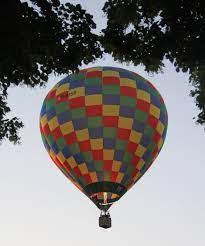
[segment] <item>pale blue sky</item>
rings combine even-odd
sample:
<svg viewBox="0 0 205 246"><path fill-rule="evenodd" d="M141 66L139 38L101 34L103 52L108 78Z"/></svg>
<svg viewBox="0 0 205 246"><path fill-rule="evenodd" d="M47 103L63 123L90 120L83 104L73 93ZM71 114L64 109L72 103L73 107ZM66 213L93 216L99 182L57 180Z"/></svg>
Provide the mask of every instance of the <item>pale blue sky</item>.
<svg viewBox="0 0 205 246"><path fill-rule="evenodd" d="M0 147L1 159L0 165L1 169L0 176L0 245L9 246L32 246L81 245L98 246L114 244L121 246L127 245L154 246L183 246L205 246L205 214L204 210L205 204L205 157L204 153L205 139L205 133L203 127L195 125L193 118L198 112L194 104L194 100L189 95L191 87L188 83L188 75L180 73L176 73L172 65L167 62L163 74L149 76L141 67L125 66L113 61L109 55L104 59L88 66L104 65L119 66L139 73L151 81L158 88L164 99L167 107L169 118L169 124L167 136L163 149L153 165L138 183L117 203L112 207L111 211L113 226L110 230L104 230L98 227L99 210L67 180L51 161L41 141L39 130L39 114L43 99L49 90L60 79L52 76L45 89L12 88L9 92L9 103L13 110L13 114L17 114L25 122L25 128L21 131L22 141L22 146L14 146L8 142L4 142ZM106 23L101 10L104 0L80 0L71 2L81 2L83 6L95 15L95 19L101 27Z"/></svg>

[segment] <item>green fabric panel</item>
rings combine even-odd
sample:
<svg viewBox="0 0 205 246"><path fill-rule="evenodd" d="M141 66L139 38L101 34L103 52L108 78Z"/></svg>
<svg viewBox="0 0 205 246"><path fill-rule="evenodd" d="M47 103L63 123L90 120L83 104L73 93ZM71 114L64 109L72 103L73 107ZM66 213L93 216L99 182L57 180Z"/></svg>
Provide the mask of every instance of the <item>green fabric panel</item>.
<svg viewBox="0 0 205 246"><path fill-rule="evenodd" d="M104 127L103 130L103 137L108 138L116 138L117 130L116 128L112 127Z"/></svg>
<svg viewBox="0 0 205 246"><path fill-rule="evenodd" d="M134 166L129 163L131 162L125 162L127 163L127 167L126 174L129 176L131 176L133 171L134 171ZM129 180L131 181L130 178Z"/></svg>
<svg viewBox="0 0 205 246"><path fill-rule="evenodd" d="M126 151L123 157L123 162L130 163L131 163L131 161L133 157L133 155L131 153L127 152ZM129 165L130 165L130 164L129 163Z"/></svg>
<svg viewBox="0 0 205 246"><path fill-rule="evenodd" d="M110 174L112 174L108 171L104 171L103 173L104 177L104 181L110 181Z"/></svg>
<svg viewBox="0 0 205 246"><path fill-rule="evenodd" d="M61 150L65 147L66 147L67 144L66 143L64 138L63 137L56 140L57 147L58 145L59 150Z"/></svg>
<svg viewBox="0 0 205 246"><path fill-rule="evenodd" d="M69 145L70 151L72 154L72 155L76 154L80 152L80 149L78 143L74 143Z"/></svg>
<svg viewBox="0 0 205 246"><path fill-rule="evenodd" d="M55 109L56 109L57 114L58 114L68 111L68 103L66 102L62 102L58 104L57 104Z"/></svg>
<svg viewBox="0 0 205 246"><path fill-rule="evenodd" d="M74 82L78 80L79 81L80 80L84 80L85 79L85 75L82 73L79 73L75 74L69 75L69 80L70 82Z"/></svg>
<svg viewBox="0 0 205 246"><path fill-rule="evenodd" d="M88 128L91 128L102 127L102 117L100 116L98 117L90 117L86 118L88 119Z"/></svg>
<svg viewBox="0 0 205 246"><path fill-rule="evenodd" d="M154 90L156 89L150 88L149 87L149 92L153 95L160 99L160 97L158 91Z"/></svg>
<svg viewBox="0 0 205 246"><path fill-rule="evenodd" d="M104 95L108 94L115 95L119 95L120 93L120 86L118 85L103 85L103 90L102 88L103 92Z"/></svg>
<svg viewBox="0 0 205 246"><path fill-rule="evenodd" d="M151 142L148 147L147 150L151 152L153 152L156 146L157 145L153 142Z"/></svg>
<svg viewBox="0 0 205 246"><path fill-rule="evenodd" d="M136 108L136 99L131 97L125 96L121 96L120 99L120 105L124 106L128 106L131 107Z"/></svg>
<svg viewBox="0 0 205 246"><path fill-rule="evenodd" d="M83 157L85 161L85 162L89 162L92 161L93 157L92 159L92 152L90 151L86 151L88 152L81 152Z"/></svg>
<svg viewBox="0 0 205 246"><path fill-rule="evenodd" d="M152 126L147 125L144 130L144 134L150 137L151 138L153 138L155 130L151 127Z"/></svg>
<svg viewBox="0 0 205 246"><path fill-rule="evenodd" d="M148 118L148 113L144 112L140 110L136 109L135 114L135 119L140 121L141 122L146 122Z"/></svg>
<svg viewBox="0 0 205 246"><path fill-rule="evenodd" d="M86 78L85 83L85 85L92 86L96 86L100 84L102 80L102 78L98 77L95 77L91 78Z"/></svg>
<svg viewBox="0 0 205 246"><path fill-rule="evenodd" d="M54 143L54 139L52 134L48 134L50 135L48 136L47 140L50 146L51 145Z"/></svg>
<svg viewBox="0 0 205 246"><path fill-rule="evenodd" d="M83 187L87 185L87 183L85 179L83 178L85 177L79 176L78 178L80 181Z"/></svg>
<svg viewBox="0 0 205 246"><path fill-rule="evenodd" d="M119 150L124 150L125 152L126 148L128 141L121 140L117 139L116 142L115 148Z"/></svg>
<svg viewBox="0 0 205 246"><path fill-rule="evenodd" d="M71 111L72 119L74 119L85 118L86 116L85 108L83 107L75 109L73 109Z"/></svg>
<svg viewBox="0 0 205 246"><path fill-rule="evenodd" d="M53 107L54 107L55 103L55 98L54 98L50 99L50 100L46 102L46 106L47 110L48 110Z"/></svg>
<svg viewBox="0 0 205 246"><path fill-rule="evenodd" d="M103 171L103 167L104 163L103 161L94 161L95 170L98 171Z"/></svg>

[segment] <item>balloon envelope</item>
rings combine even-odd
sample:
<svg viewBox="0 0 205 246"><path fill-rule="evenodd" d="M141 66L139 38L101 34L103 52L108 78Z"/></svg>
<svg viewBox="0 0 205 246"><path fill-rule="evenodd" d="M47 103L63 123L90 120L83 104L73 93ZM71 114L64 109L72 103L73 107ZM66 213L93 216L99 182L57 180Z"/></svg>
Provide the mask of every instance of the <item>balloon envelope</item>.
<svg viewBox="0 0 205 246"><path fill-rule="evenodd" d="M168 121L166 108L163 100L161 96L151 83L139 75L133 72L124 69L112 67L95 67L82 70L78 73L67 76L53 87L44 100L40 116L40 128L43 141L46 149L54 162L68 178L73 183L84 193L101 209L105 211L139 180L151 165L161 149L165 139Z"/></svg>

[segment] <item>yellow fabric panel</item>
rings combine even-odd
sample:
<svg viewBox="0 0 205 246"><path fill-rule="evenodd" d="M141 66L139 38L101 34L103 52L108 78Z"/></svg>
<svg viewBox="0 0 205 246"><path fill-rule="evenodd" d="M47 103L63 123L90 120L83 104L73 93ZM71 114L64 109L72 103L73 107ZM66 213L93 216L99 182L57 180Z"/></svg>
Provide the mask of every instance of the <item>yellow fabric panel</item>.
<svg viewBox="0 0 205 246"><path fill-rule="evenodd" d="M56 95L57 96L64 92L69 90L69 84L67 83L62 85L58 87L57 86Z"/></svg>
<svg viewBox="0 0 205 246"><path fill-rule="evenodd" d="M77 87L79 88L75 88L69 91L69 99L71 99L82 96L85 96L85 87Z"/></svg>
<svg viewBox="0 0 205 246"><path fill-rule="evenodd" d="M124 176L124 174L120 172L119 172L116 179L116 182L119 183L121 182Z"/></svg>
<svg viewBox="0 0 205 246"><path fill-rule="evenodd" d="M136 172L138 173L134 176L133 180L135 183L136 179L137 181L139 177L140 179L141 173L142 172Z"/></svg>
<svg viewBox="0 0 205 246"><path fill-rule="evenodd" d="M122 164L122 162L114 160L113 163L112 167L112 171L117 172L119 171Z"/></svg>
<svg viewBox="0 0 205 246"><path fill-rule="evenodd" d="M82 129L84 130L80 130L76 131L76 133L78 141L84 141L89 139L89 134L88 129Z"/></svg>
<svg viewBox="0 0 205 246"><path fill-rule="evenodd" d="M73 156L72 156L68 158L67 161L71 168L73 168L77 166L77 164Z"/></svg>
<svg viewBox="0 0 205 246"><path fill-rule="evenodd" d="M91 144L91 148L94 150L103 149L103 139L102 138L100 139L90 139Z"/></svg>
<svg viewBox="0 0 205 246"><path fill-rule="evenodd" d="M137 164L137 166L136 166L138 170L141 170L145 163L146 162L142 159L140 159L140 160Z"/></svg>
<svg viewBox="0 0 205 246"><path fill-rule="evenodd" d="M104 149L103 152L103 159L106 160L113 160L114 158L114 150L108 149Z"/></svg>
<svg viewBox="0 0 205 246"><path fill-rule="evenodd" d="M61 125L60 126L61 131L63 134L64 135L68 134L74 131L74 128L72 122L71 121L66 123L65 123Z"/></svg>
<svg viewBox="0 0 205 246"><path fill-rule="evenodd" d="M130 141L134 143L139 143L141 139L142 135L142 133L134 131L135 130L132 130L130 136Z"/></svg>
<svg viewBox="0 0 205 246"><path fill-rule="evenodd" d="M50 149L49 154L51 157L51 158L55 160L56 156L56 155L52 149Z"/></svg>
<svg viewBox="0 0 205 246"><path fill-rule="evenodd" d="M161 137L158 143L158 149L160 149L162 147L163 143L163 139Z"/></svg>
<svg viewBox="0 0 205 246"><path fill-rule="evenodd" d="M125 86L133 88L136 88L136 84L135 80L124 78L120 78L120 86Z"/></svg>
<svg viewBox="0 0 205 246"><path fill-rule="evenodd" d="M62 163L64 163L64 162L66 159L62 153L63 152L59 152L57 155L58 160Z"/></svg>
<svg viewBox="0 0 205 246"><path fill-rule="evenodd" d="M104 175L104 181L109 181L110 183L110 172L108 171L106 171Z"/></svg>
<svg viewBox="0 0 205 246"><path fill-rule="evenodd" d="M42 118L41 116L40 122L42 127L44 127L48 122L46 113Z"/></svg>
<svg viewBox="0 0 205 246"><path fill-rule="evenodd" d="M137 99L140 99L145 101L149 103L150 103L151 100L150 95L149 93L143 90L139 90L141 89L137 90Z"/></svg>
<svg viewBox="0 0 205 246"><path fill-rule="evenodd" d="M138 157L142 157L144 154L146 150L146 148L139 144L135 152L135 153Z"/></svg>
<svg viewBox="0 0 205 246"><path fill-rule="evenodd" d="M85 104L86 106L95 105L102 105L102 95L88 95L90 96L85 96Z"/></svg>
<svg viewBox="0 0 205 246"><path fill-rule="evenodd" d="M103 105L103 116L119 116L119 110L120 106L118 105Z"/></svg>
<svg viewBox="0 0 205 246"><path fill-rule="evenodd" d="M116 194L112 194L111 197L111 199L115 199L119 197L120 196Z"/></svg>
<svg viewBox="0 0 205 246"><path fill-rule="evenodd" d="M102 77L119 77L119 72L115 71L107 70L109 71L103 71L102 73Z"/></svg>
<svg viewBox="0 0 205 246"><path fill-rule="evenodd" d="M87 167L85 163L79 165L78 166L80 170L83 175L88 173L88 171Z"/></svg>
<svg viewBox="0 0 205 246"><path fill-rule="evenodd" d="M162 135L165 127L164 124L163 125L161 121L159 121L156 128L157 132L161 135Z"/></svg>
<svg viewBox="0 0 205 246"><path fill-rule="evenodd" d="M90 172L90 176L93 183L96 182L98 182L98 180L96 172Z"/></svg>
<svg viewBox="0 0 205 246"><path fill-rule="evenodd" d="M92 67L94 68L89 68L89 72L98 71L102 71L102 67Z"/></svg>
<svg viewBox="0 0 205 246"><path fill-rule="evenodd" d="M52 118L48 123L50 130L52 131L59 126L58 120L56 116Z"/></svg>
<svg viewBox="0 0 205 246"><path fill-rule="evenodd" d="M125 117L119 117L118 126L119 128L128 129L132 129L133 123L133 119Z"/></svg>
<svg viewBox="0 0 205 246"><path fill-rule="evenodd" d="M154 105L152 103L150 106L150 114L154 116L155 118L159 119L160 115L160 109Z"/></svg>

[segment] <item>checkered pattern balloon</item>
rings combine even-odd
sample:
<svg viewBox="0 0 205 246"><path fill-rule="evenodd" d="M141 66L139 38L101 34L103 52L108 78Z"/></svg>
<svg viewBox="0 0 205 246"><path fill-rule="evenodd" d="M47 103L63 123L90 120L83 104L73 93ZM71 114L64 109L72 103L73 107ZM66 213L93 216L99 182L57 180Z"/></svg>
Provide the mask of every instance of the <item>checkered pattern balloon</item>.
<svg viewBox="0 0 205 246"><path fill-rule="evenodd" d="M101 209L107 210L111 204L120 198L129 188L133 186L148 169L155 159L161 149L165 139L168 121L166 108L163 100L161 96L151 83L137 74L120 68L110 67L95 67L82 70L78 73L70 75L58 82L45 98L40 115L40 128L43 141L46 149L54 162L68 178L73 183L83 192Z"/></svg>

